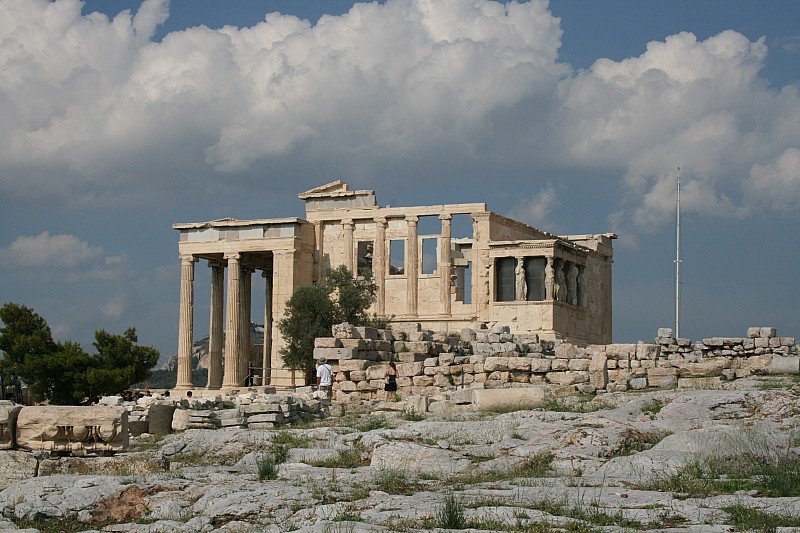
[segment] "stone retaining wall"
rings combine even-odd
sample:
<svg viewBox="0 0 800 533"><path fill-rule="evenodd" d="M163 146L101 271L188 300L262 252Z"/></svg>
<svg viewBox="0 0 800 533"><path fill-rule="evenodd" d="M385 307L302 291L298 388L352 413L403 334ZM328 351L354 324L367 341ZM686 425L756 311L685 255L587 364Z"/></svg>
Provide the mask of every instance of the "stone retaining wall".
<svg viewBox="0 0 800 533"><path fill-rule="evenodd" d="M654 343L592 345L581 347L556 341L545 341L532 334L512 334L507 326L478 329L463 329L457 334L446 334L423 330L416 324L382 330L340 324L333 327L333 337L316 338L314 354L316 359L325 357L335 370L334 397L335 401L357 401L382 398L387 361L396 361L399 396L434 396L464 386L495 388L540 384L571 386L578 392L619 391L634 389L688 387L712 387L722 381L763 373L800 373L800 354L794 338L777 336L775 328L749 328L746 338L708 338L694 344L688 339L674 339L670 328L660 328Z"/></svg>

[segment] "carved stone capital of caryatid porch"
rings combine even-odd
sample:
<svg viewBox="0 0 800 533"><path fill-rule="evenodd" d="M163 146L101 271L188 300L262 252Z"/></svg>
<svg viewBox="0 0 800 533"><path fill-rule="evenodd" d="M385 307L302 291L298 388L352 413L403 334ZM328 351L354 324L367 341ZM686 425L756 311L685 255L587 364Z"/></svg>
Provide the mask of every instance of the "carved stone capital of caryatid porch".
<svg viewBox="0 0 800 533"><path fill-rule="evenodd" d="M18 413L16 441L19 448L30 450L42 450L54 452L69 452L81 454L87 452L114 452L126 450L129 442L128 423L128 413L124 407L96 406L31 406L22 408Z"/></svg>

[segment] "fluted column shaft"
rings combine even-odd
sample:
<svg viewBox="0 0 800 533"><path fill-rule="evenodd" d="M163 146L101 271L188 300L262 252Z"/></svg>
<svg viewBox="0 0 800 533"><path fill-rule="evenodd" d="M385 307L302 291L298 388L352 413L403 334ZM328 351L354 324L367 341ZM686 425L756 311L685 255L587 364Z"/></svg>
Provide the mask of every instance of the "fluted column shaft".
<svg viewBox="0 0 800 533"><path fill-rule="evenodd" d="M418 241L418 224L419 218L416 216L406 216L407 225L408 257L406 272L407 280L407 313L415 316L418 312L418 288L419 266Z"/></svg>
<svg viewBox="0 0 800 533"><path fill-rule="evenodd" d="M324 276L323 258L324 256L324 227L322 221L314 222L315 239L314 260L314 268L313 281L321 281Z"/></svg>
<svg viewBox="0 0 800 533"><path fill-rule="evenodd" d="M224 264L212 261L209 265L211 269L211 292L209 338L209 368L207 388L212 389L219 389L222 384L222 350L224 306Z"/></svg>
<svg viewBox="0 0 800 533"><path fill-rule="evenodd" d="M272 276L272 272L264 270L261 275L265 278L265 294L264 317L264 328L262 358L262 385L270 384L272 361L271 355L272 349L272 330L273 326L272 307L272 287L273 281Z"/></svg>
<svg viewBox="0 0 800 533"><path fill-rule="evenodd" d="M342 225L344 229L344 265L347 267L349 271L354 272L354 266L353 262L354 248L353 250L354 243L353 238L354 224L352 220L343 220Z"/></svg>
<svg viewBox="0 0 800 533"><path fill-rule="evenodd" d="M376 228L376 233L375 242L373 248L373 273L375 282L377 286L376 305L376 313L380 316L385 315L385 290L386 262L386 256L385 235L387 222L385 217L375 218Z"/></svg>
<svg viewBox="0 0 800 533"><path fill-rule="evenodd" d="M198 260L192 256L181 256L180 260L181 264L180 295L179 322L178 355L178 373L176 383L176 389L189 389L193 387L192 380L193 311L193 299L194 263Z"/></svg>
<svg viewBox="0 0 800 533"><path fill-rule="evenodd" d="M240 347L242 355L240 358L240 380L244 380L248 374L251 361L251 344L250 333L251 311L251 288L252 279L251 275L253 270L244 266L241 270L242 279L240 285L242 293L240 299L242 307L241 314L241 342Z"/></svg>
<svg viewBox="0 0 800 533"><path fill-rule="evenodd" d="M451 246L451 235L452 215L448 214L439 215L442 227L439 242L440 293L441 313L448 315L451 313L451 273L452 269Z"/></svg>
<svg viewBox="0 0 800 533"><path fill-rule="evenodd" d="M241 309L241 285L240 258L239 254L225 254L228 262L228 276L226 296L226 324L224 364L223 387L234 387L238 386L241 378L239 361L240 357L241 325L240 315Z"/></svg>

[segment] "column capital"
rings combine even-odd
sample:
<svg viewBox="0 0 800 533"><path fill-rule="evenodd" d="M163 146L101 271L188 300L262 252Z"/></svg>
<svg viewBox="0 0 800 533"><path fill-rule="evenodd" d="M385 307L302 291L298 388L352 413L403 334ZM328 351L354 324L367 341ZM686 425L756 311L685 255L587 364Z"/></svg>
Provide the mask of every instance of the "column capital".
<svg viewBox="0 0 800 533"><path fill-rule="evenodd" d="M224 259L227 260L238 260L241 258L241 254L238 252L226 252L224 255Z"/></svg>
<svg viewBox="0 0 800 533"><path fill-rule="evenodd" d="M345 219L341 220L342 227L343 226L347 228L349 225L349 229L352 229L354 225L354 223L353 219Z"/></svg>
<svg viewBox="0 0 800 533"><path fill-rule="evenodd" d="M445 213L438 216L439 220L446 221L448 221L452 220L452 214L448 213Z"/></svg>
<svg viewBox="0 0 800 533"><path fill-rule="evenodd" d="M265 269L261 271L261 276L265 278L271 278L273 274L273 272L274 271Z"/></svg>
<svg viewBox="0 0 800 533"><path fill-rule="evenodd" d="M387 218L382 216L381 217L377 217L373 219L375 223L381 226L385 227L387 223Z"/></svg>
<svg viewBox="0 0 800 533"><path fill-rule="evenodd" d="M189 254L182 254L178 257L180 257L180 261L183 263L194 263L198 261L198 258L193 255Z"/></svg>
<svg viewBox="0 0 800 533"><path fill-rule="evenodd" d="M420 218L416 215L407 215L406 217L405 215L405 220L410 224L417 224Z"/></svg>
<svg viewBox="0 0 800 533"><path fill-rule="evenodd" d="M226 263L222 260L208 260L208 267L213 269L214 268L224 268L225 264Z"/></svg>

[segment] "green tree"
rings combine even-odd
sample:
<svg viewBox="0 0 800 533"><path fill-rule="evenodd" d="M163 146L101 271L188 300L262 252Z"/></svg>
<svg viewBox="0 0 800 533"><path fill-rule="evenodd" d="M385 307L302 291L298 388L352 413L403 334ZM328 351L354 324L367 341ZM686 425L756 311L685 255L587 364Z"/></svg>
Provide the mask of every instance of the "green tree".
<svg viewBox="0 0 800 533"><path fill-rule="evenodd" d="M91 356L91 366L87 369L86 376L88 387L94 393L112 394L117 393L128 387L149 377L152 368L161 356L155 348L136 345L138 339L135 328L129 328L121 335L114 335L102 330L96 332L94 346L97 351L95 355Z"/></svg>
<svg viewBox="0 0 800 533"><path fill-rule="evenodd" d="M25 306L9 302L0 307L0 319L4 323L0 331L0 349L4 353L0 363L0 373L5 384L9 379L18 389L26 371L27 362L38 357L51 353L55 348L50 328L46 321L32 309Z"/></svg>
<svg viewBox="0 0 800 533"><path fill-rule="evenodd" d="M91 364L91 358L81 347L77 342L67 341L62 343L55 343L53 350L47 353L41 353L34 357L30 357L21 365L22 370L20 374L28 385L29 391L34 400L39 401L48 400L51 404L62 405L73 405L79 403L83 398L92 396L86 380L86 373Z"/></svg>
<svg viewBox="0 0 800 533"><path fill-rule="evenodd" d="M377 286L374 282L370 271L366 271L356 279L344 265L327 271L325 281L317 284L298 287L287 303L284 317L278 321L278 328L287 344L282 351L284 362L289 369L302 370L307 376L313 376L314 366L314 338L330 336L332 325L346 321L356 326L373 325L385 325L386 321L379 321L375 315L370 316L367 311L376 298Z"/></svg>
<svg viewBox="0 0 800 533"><path fill-rule="evenodd" d="M86 397L92 397L98 394L116 393L131 385L148 377L159 356L158 351L153 348L136 345L137 339L135 329L130 328L122 335L113 335L101 330L96 332L94 345L98 353L89 356L77 342L53 342L50 328L45 320L31 309L14 303L6 303L0 309L0 319L3 323L0 333L0 350L4 351L0 362L0 374L16 383L26 382L34 401L48 401L54 404L76 404Z"/></svg>
<svg viewBox="0 0 800 533"><path fill-rule="evenodd" d="M309 375L314 369L313 351L315 338L329 336L331 332L331 326L335 323L336 311L331 296L332 288L324 284L299 286L287 302L284 317L278 321L278 328L286 341L286 345L282 352L284 363L289 369L300 370Z"/></svg>

